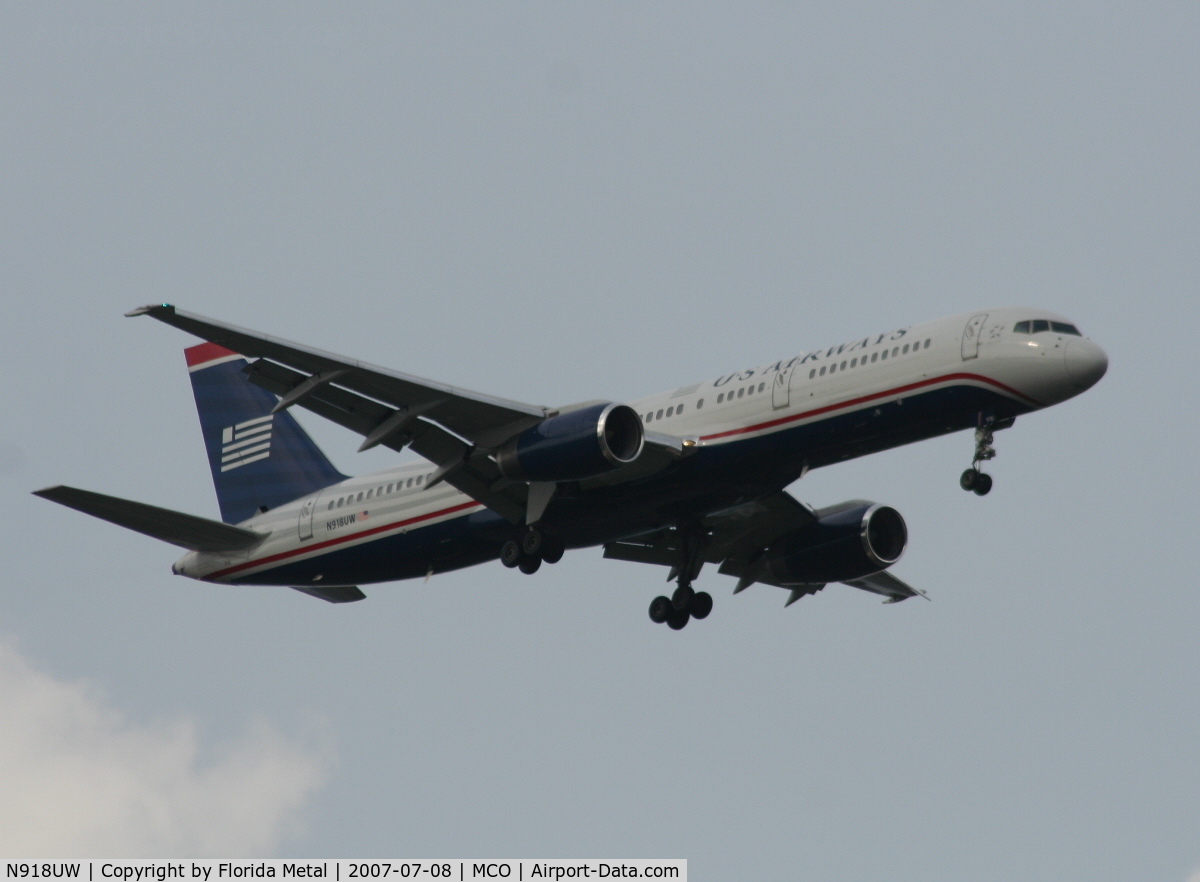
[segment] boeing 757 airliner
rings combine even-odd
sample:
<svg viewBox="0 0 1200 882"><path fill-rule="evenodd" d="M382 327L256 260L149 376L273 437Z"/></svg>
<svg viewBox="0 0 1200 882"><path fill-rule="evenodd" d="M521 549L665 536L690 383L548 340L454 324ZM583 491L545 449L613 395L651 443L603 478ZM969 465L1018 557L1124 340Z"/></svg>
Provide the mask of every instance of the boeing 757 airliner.
<svg viewBox="0 0 1200 882"><path fill-rule="evenodd" d="M737 579L734 594L757 582L789 590L788 605L837 581L899 601L921 593L889 572L908 544L905 522L895 508L857 499L814 510L784 490L811 469L950 432L974 430L974 461L959 479L963 489L985 496L993 482L980 466L994 455L993 432L1012 426L1016 417L1069 399L1097 383L1107 369L1107 355L1064 317L1036 309L996 307L868 336L627 402L589 401L552 408L505 400L382 368L161 305L134 310L207 340L185 352L223 522L63 486L36 491L42 497L188 549L172 572L207 582L285 586L337 604L365 598L360 585L427 576L493 560L530 574L572 549L603 545L605 557L666 566L676 589L650 602L649 618L677 630L711 613L712 596L691 586L706 562ZM364 436L360 451L382 444L399 452L408 446L426 461L352 478L337 471L288 411L298 405Z"/></svg>

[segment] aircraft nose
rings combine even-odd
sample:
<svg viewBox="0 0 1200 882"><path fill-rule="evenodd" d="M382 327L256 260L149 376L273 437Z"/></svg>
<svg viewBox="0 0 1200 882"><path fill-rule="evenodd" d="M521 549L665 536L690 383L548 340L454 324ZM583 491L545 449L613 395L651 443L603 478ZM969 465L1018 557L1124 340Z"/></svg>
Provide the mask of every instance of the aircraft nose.
<svg viewBox="0 0 1200 882"><path fill-rule="evenodd" d="M1101 347L1089 340L1083 338L1073 339L1069 341L1065 351L1065 366L1068 376L1074 385L1081 391L1088 389L1100 380L1107 371L1108 363L1107 355Z"/></svg>

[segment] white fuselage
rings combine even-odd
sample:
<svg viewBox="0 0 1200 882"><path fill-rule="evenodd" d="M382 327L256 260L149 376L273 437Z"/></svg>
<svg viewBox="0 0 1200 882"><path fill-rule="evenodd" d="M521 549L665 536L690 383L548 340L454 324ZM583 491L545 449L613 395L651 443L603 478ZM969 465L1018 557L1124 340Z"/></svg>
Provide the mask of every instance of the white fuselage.
<svg viewBox="0 0 1200 882"><path fill-rule="evenodd" d="M1039 309L1001 308L961 314L813 351L628 402L641 416L647 432L672 436L697 449L734 444L861 410L902 402L906 396L954 386L980 386L1020 403L1022 412L1048 406L1074 396L1099 380L1108 362L1099 346L1074 333L1016 333L1013 326L1028 319L1066 324L1066 319ZM445 483L427 486L435 467L421 461L346 480L243 522L244 526L267 535L263 542L246 553L190 553L175 564L174 572L198 579L233 582L274 566L421 529L480 511L484 506Z"/></svg>

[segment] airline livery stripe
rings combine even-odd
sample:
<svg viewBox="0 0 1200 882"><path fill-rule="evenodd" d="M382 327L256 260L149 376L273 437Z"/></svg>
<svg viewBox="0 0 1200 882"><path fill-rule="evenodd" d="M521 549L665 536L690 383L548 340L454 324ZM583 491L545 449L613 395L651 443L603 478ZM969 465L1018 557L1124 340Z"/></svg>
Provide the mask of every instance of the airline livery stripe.
<svg viewBox="0 0 1200 882"><path fill-rule="evenodd" d="M239 431L247 427L252 426L271 421L273 418L273 414L268 414L268 415L246 421L235 425L234 429Z"/></svg>
<svg viewBox="0 0 1200 882"><path fill-rule="evenodd" d="M271 555L261 559L247 562L212 573L203 578L210 580L218 578L251 568L258 567L322 549L331 547L387 531L473 508L484 508L482 504L473 500L444 509L380 526L345 536Z"/></svg>
<svg viewBox="0 0 1200 882"><path fill-rule="evenodd" d="M834 404L753 425L700 436L701 441L711 440L755 432L812 417L905 393L928 386L956 380L967 380L985 383L996 387L1008 394L1024 400L1038 407L1044 407L1042 403L998 381L980 375L968 373L955 373L918 382Z"/></svg>
<svg viewBox="0 0 1200 882"><path fill-rule="evenodd" d="M248 456L253 453L269 449L270 444L268 435L268 440L263 443L256 446L241 450L236 451L222 457L222 462L226 462Z"/></svg>
<svg viewBox="0 0 1200 882"><path fill-rule="evenodd" d="M185 349L185 360L190 371L206 367L215 362L232 360L241 356L226 348L214 343L206 342Z"/></svg>
<svg viewBox="0 0 1200 882"><path fill-rule="evenodd" d="M248 446L263 442L269 442L272 433L268 429L253 436L224 445L222 449L222 453L232 453Z"/></svg>
<svg viewBox="0 0 1200 882"><path fill-rule="evenodd" d="M257 455L241 458L234 462L222 466L221 471L223 472L257 461L268 458L269 454L269 450Z"/></svg>

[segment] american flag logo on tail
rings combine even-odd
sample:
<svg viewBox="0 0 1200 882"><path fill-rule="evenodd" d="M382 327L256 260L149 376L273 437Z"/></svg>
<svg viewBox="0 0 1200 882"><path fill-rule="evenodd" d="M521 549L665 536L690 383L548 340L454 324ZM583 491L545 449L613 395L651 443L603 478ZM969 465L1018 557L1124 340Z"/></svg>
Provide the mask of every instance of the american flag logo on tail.
<svg viewBox="0 0 1200 882"><path fill-rule="evenodd" d="M224 428L222 432L222 450L221 471L225 472L269 457L273 415L267 415Z"/></svg>

